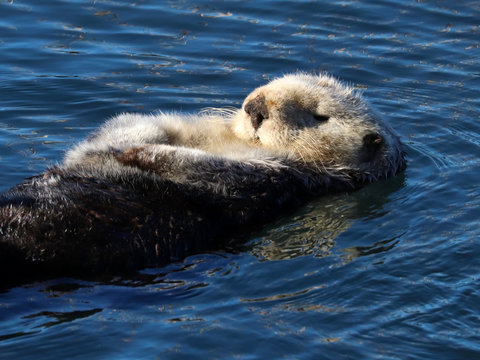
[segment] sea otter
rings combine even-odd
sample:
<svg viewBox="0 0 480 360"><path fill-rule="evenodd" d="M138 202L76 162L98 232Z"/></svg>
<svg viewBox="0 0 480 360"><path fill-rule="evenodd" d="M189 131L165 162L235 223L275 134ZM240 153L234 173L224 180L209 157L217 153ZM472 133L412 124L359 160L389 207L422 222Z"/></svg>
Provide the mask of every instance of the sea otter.
<svg viewBox="0 0 480 360"><path fill-rule="evenodd" d="M4 193L0 198L0 267L11 276L24 276L32 273L67 274L79 275L120 272L161 265L180 259L191 253L217 248L226 237L264 222L317 196L333 192L354 190L367 183L392 176L406 167L400 140L388 126L367 106L358 92L328 75L291 74L276 79L249 94L240 109L210 109L196 115L161 113L154 115L122 114L108 121L85 140L68 151L62 163L28 179Z"/></svg>

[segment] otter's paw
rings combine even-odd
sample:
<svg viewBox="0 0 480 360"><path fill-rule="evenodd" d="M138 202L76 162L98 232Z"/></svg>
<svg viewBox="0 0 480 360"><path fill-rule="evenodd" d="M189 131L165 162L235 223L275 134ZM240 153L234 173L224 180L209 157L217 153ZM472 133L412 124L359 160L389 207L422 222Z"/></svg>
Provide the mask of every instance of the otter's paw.
<svg viewBox="0 0 480 360"><path fill-rule="evenodd" d="M137 147L129 148L116 156L117 161L124 165L138 168L144 171L154 172L158 174L165 174L186 166L206 155L203 151L195 149L179 147L161 144L153 144Z"/></svg>

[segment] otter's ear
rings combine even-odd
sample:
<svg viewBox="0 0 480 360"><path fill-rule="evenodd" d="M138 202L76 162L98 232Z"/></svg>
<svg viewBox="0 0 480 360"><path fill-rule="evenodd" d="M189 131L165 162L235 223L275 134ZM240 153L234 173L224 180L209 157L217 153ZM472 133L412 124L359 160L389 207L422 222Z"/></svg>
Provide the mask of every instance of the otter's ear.
<svg viewBox="0 0 480 360"><path fill-rule="evenodd" d="M265 97L263 95L259 95L246 103L244 107L244 111L250 116L252 125L256 131L260 127L264 119L268 119L269 115L268 109L266 103Z"/></svg>
<svg viewBox="0 0 480 360"><path fill-rule="evenodd" d="M363 137L363 145L360 156L361 162L365 162L373 160L377 154L383 146L385 141L380 134L376 133L369 133Z"/></svg>

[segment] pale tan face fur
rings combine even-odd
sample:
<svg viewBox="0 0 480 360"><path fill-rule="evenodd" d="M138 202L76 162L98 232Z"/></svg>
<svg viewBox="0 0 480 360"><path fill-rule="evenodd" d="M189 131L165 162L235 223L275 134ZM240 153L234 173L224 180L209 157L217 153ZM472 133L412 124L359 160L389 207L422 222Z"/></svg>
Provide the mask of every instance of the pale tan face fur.
<svg viewBox="0 0 480 360"><path fill-rule="evenodd" d="M272 81L266 85L255 89L245 100L241 109L233 120L233 131L240 138L272 150L288 151L301 160L326 168L352 168L364 171L373 168L381 173L390 172L389 166L398 161L394 158L401 157L400 143L392 131L379 121L355 91L327 75L291 74Z"/></svg>

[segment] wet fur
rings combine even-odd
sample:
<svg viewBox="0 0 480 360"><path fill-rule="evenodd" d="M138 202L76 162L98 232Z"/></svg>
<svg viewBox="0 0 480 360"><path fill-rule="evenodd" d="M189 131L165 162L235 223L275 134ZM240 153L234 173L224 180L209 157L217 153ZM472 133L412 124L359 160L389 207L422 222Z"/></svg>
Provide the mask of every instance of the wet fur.
<svg viewBox="0 0 480 360"><path fill-rule="evenodd" d="M283 77L255 90L246 99L241 109L210 109L198 115L163 113L155 115L123 114L107 122L85 140L67 152L63 163L10 189L0 197L0 260L4 271L15 269L18 277L38 272L57 274L89 274L135 270L143 267L163 265L192 253L218 247L222 239L268 220L318 195L355 189L366 183L393 175L406 166L399 139L367 106L353 89L326 75L317 76L297 74Z"/></svg>

